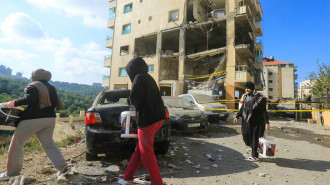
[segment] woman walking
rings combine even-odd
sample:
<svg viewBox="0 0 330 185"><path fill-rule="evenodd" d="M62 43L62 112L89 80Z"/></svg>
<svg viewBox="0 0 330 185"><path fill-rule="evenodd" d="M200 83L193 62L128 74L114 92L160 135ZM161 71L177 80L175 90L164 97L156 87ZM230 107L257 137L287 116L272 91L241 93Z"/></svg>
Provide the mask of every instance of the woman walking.
<svg viewBox="0 0 330 185"><path fill-rule="evenodd" d="M270 128L268 117L268 114L266 108L267 101L266 100L267 98L261 94L255 91L255 84L251 82L247 82L245 85L245 90L246 94L243 99L243 103L241 107L234 120L235 125L237 122L238 118L242 117L242 131L243 139L246 145L247 146L251 147L252 151L252 156L247 160L254 162L259 161L258 152L259 142L259 138L264 135L265 128L268 129Z"/></svg>

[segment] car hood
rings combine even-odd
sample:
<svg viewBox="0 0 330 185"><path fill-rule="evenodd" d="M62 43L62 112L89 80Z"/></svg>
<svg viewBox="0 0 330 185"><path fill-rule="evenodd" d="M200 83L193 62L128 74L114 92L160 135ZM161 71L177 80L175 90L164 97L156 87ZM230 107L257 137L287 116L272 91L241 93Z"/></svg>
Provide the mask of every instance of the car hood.
<svg viewBox="0 0 330 185"><path fill-rule="evenodd" d="M181 108L167 108L169 112L170 115L174 115L182 117L202 117L200 116L204 113L202 111L198 110L190 110L189 108L189 110Z"/></svg>
<svg viewBox="0 0 330 185"><path fill-rule="evenodd" d="M220 103L199 103L196 105L201 106L207 108L225 108L225 105L224 105Z"/></svg>

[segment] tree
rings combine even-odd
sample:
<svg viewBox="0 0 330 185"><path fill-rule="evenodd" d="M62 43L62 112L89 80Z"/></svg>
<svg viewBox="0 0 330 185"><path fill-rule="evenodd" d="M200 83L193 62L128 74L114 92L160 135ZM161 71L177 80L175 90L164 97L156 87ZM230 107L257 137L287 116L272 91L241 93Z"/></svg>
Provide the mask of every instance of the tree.
<svg viewBox="0 0 330 185"><path fill-rule="evenodd" d="M321 64L318 63L320 62L317 62L318 66L318 71L309 73L309 79L311 79L313 85L312 86L311 90L314 97L324 97L326 96L328 91L329 91L330 85L330 66L329 64L327 65L323 63Z"/></svg>

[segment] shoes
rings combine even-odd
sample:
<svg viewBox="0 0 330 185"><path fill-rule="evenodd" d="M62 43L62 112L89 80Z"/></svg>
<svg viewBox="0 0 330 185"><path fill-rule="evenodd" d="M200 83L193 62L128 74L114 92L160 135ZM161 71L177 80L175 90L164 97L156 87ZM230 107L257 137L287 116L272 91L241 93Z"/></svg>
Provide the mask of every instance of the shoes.
<svg viewBox="0 0 330 185"><path fill-rule="evenodd" d="M118 184L125 185L130 185L131 183L130 182L123 179L121 179L117 181Z"/></svg>
<svg viewBox="0 0 330 185"><path fill-rule="evenodd" d="M2 173L0 175L0 181L4 181L9 180L12 178L9 176L7 176L6 172Z"/></svg>
<svg viewBox="0 0 330 185"><path fill-rule="evenodd" d="M249 157L248 160L252 162L256 162L259 161L259 158L253 157Z"/></svg>

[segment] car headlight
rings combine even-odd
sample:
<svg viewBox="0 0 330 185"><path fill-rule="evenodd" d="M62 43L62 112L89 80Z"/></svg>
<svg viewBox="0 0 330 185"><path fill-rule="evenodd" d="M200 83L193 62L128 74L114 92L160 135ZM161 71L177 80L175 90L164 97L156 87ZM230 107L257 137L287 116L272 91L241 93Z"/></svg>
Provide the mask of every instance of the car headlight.
<svg viewBox="0 0 330 185"><path fill-rule="evenodd" d="M212 110L205 107L200 106L200 108L199 106L200 110L202 110L204 114L213 114L213 111Z"/></svg>

